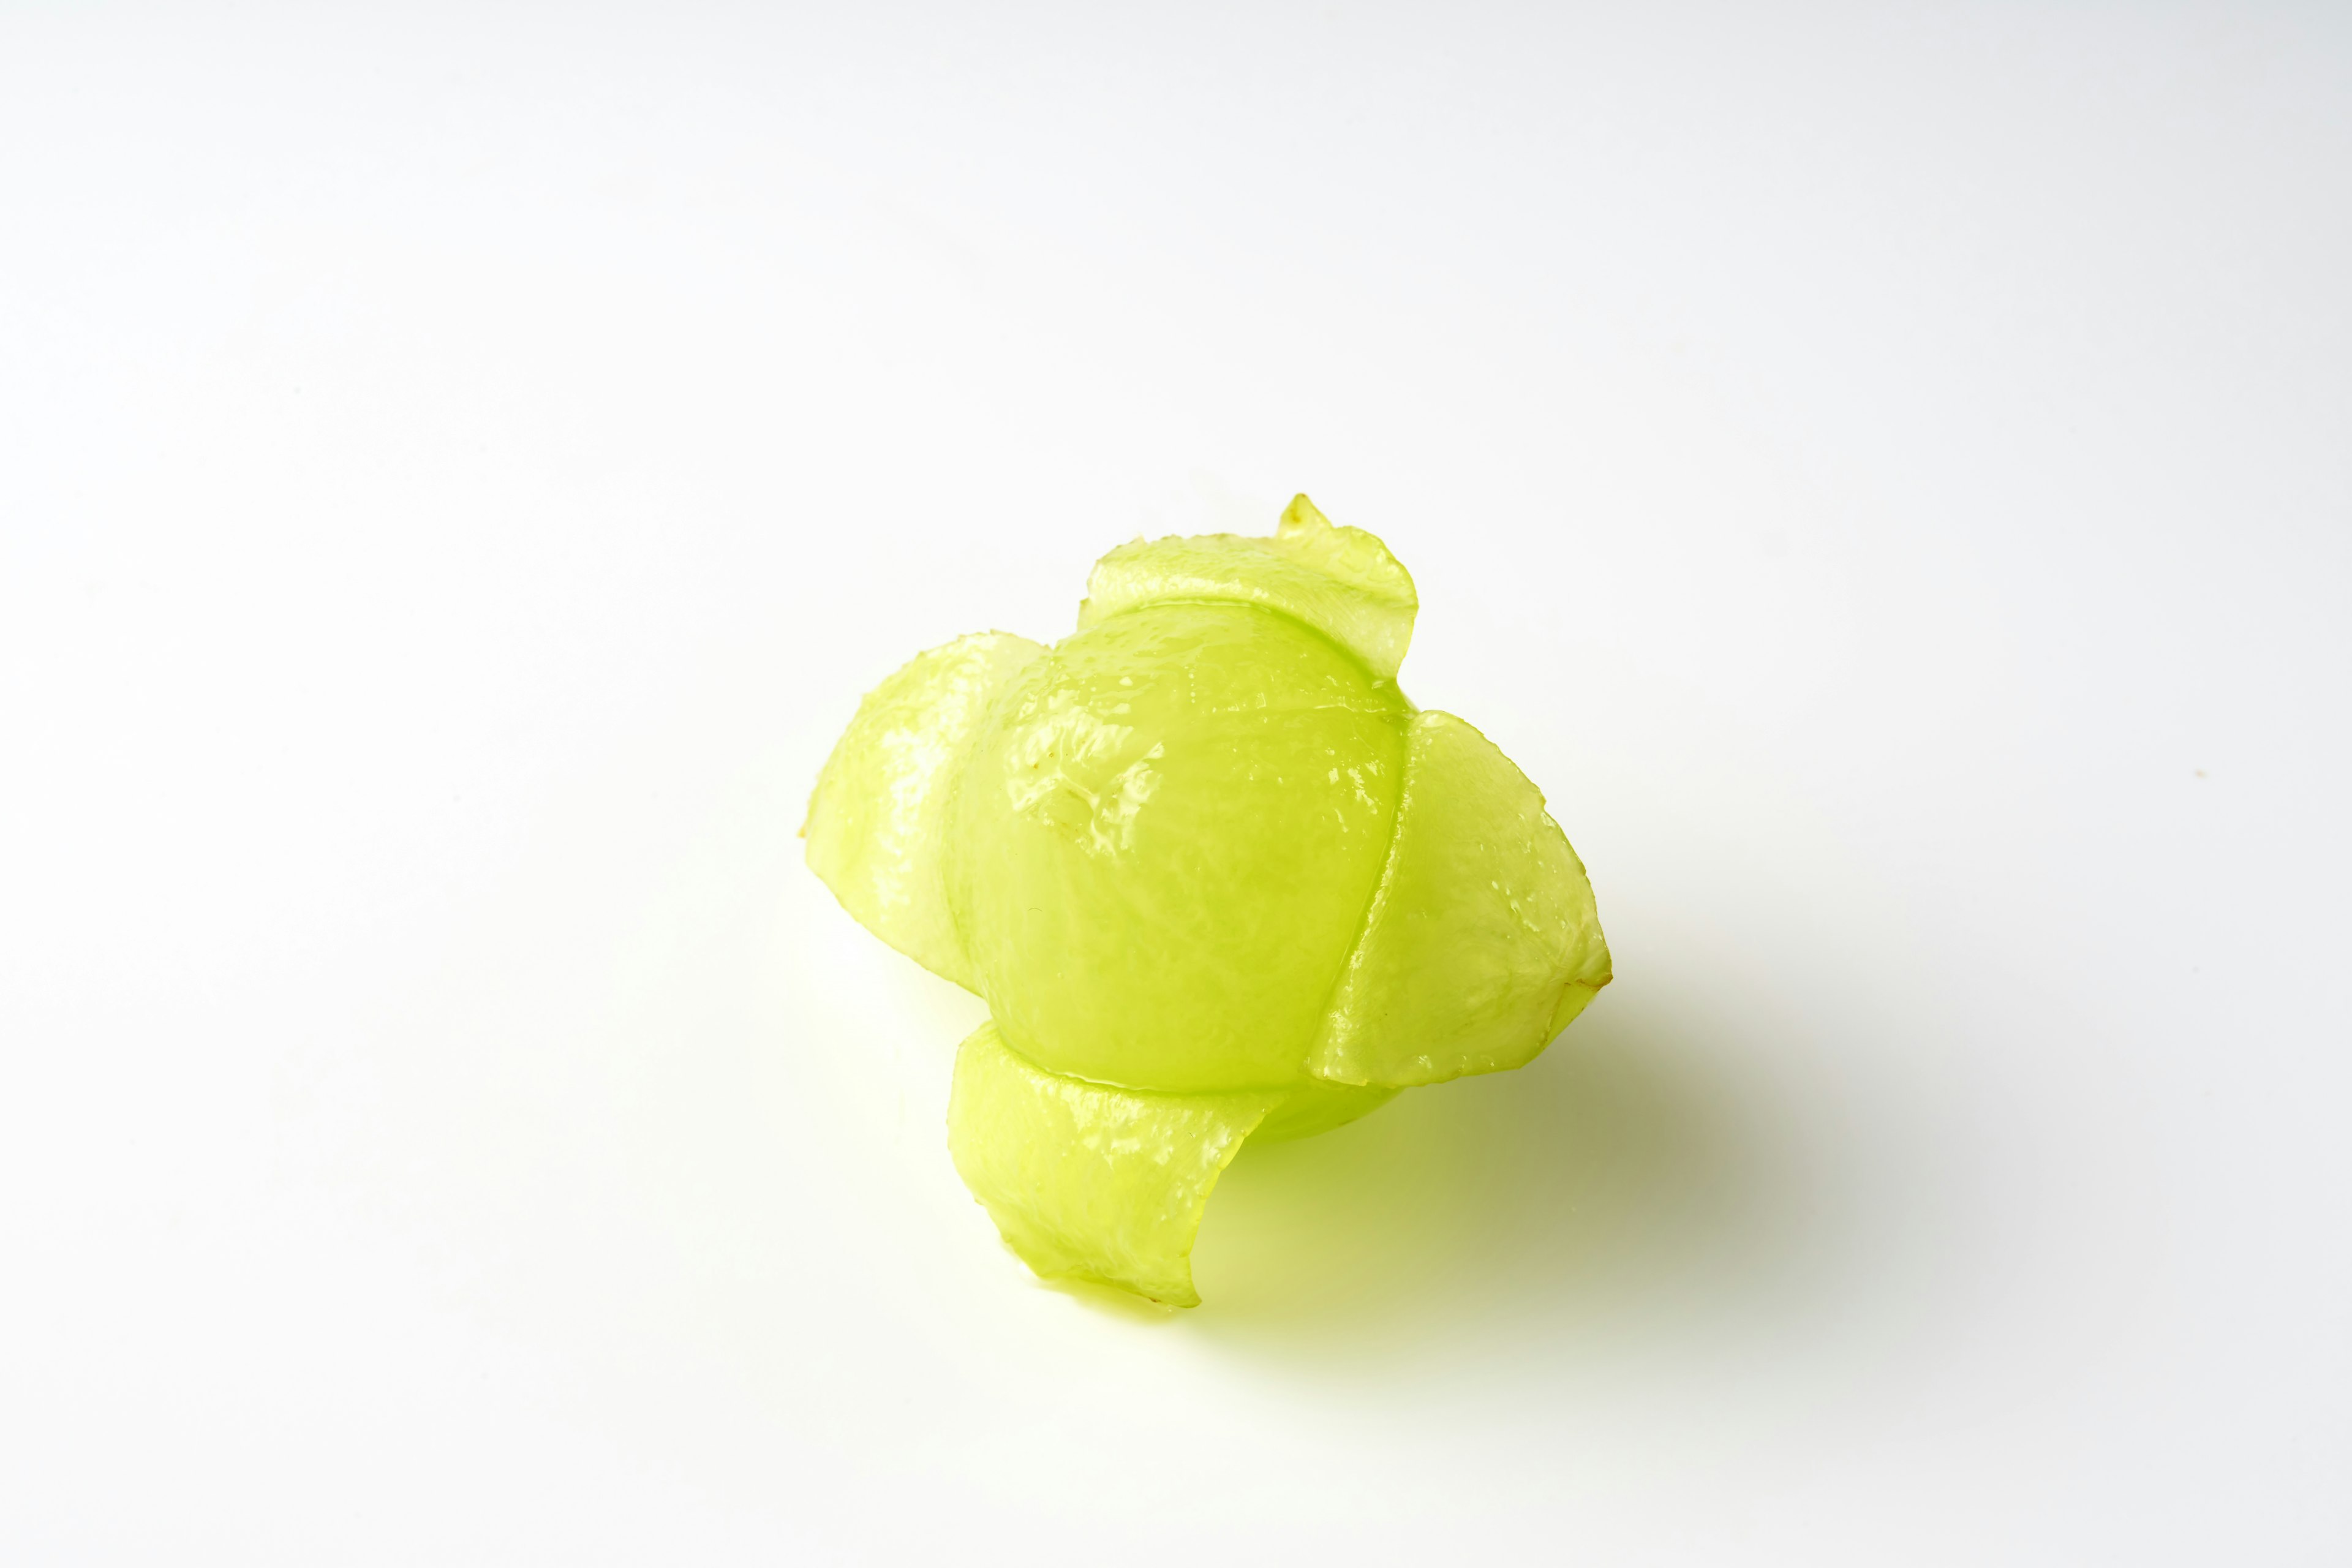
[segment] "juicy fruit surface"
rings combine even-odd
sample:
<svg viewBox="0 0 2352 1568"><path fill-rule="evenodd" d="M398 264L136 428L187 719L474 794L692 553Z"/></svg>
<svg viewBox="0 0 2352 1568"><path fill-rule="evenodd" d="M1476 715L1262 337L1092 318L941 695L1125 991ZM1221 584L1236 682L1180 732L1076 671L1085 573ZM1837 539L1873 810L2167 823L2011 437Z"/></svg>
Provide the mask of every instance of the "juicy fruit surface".
<svg viewBox="0 0 2352 1568"><path fill-rule="evenodd" d="M1309 1070L1325 1079L1353 1084L1409 1086L1522 1066L1534 1058L1611 976L1611 964L1585 870L1532 783L1477 730L1454 716L1433 710L1413 715L1394 845L1360 942L1335 992Z"/></svg>
<svg viewBox="0 0 2352 1568"><path fill-rule="evenodd" d="M1284 1097L1278 1092L1171 1095L1114 1089L1047 1074L1006 1047L992 1025L982 1025L959 1050L949 1110L950 1149L960 1173L1016 1254L1041 1277L1086 1279L1121 1287L1172 1306L1196 1305L1189 1257L1211 1190L1246 1137Z"/></svg>
<svg viewBox="0 0 2352 1568"><path fill-rule="evenodd" d="M869 693L822 772L803 826L807 862L855 918L887 942L947 979L977 991L948 910L941 854L952 787L979 722L1013 674L1045 652L1038 644L1008 633L971 635L918 656Z"/></svg>
<svg viewBox="0 0 2352 1568"><path fill-rule="evenodd" d="M999 1029L1021 1056L1055 1073L1141 1089L1192 1091L1276 1087L1297 1081L1387 857L1403 756L1406 707L1397 690L1326 638L1289 617L1241 603L1162 603L1134 608L1076 634L1016 674L973 740L950 817L949 886L958 928Z"/></svg>

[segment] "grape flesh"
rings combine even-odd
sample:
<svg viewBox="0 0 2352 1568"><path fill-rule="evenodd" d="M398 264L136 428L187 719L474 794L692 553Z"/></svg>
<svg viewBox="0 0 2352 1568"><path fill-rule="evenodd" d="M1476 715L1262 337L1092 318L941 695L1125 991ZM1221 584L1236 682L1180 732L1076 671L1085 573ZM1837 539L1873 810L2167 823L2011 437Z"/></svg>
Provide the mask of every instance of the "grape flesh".
<svg viewBox="0 0 2352 1568"><path fill-rule="evenodd" d="M1100 1083L1173 1092L1284 1086L1297 1081L1388 853L1402 775L1407 713L1395 688L1301 623L1249 604L1175 602L1143 605L1076 634L1019 672L976 737L958 790L949 843L950 902L982 994L1006 1043L1041 1067Z"/></svg>

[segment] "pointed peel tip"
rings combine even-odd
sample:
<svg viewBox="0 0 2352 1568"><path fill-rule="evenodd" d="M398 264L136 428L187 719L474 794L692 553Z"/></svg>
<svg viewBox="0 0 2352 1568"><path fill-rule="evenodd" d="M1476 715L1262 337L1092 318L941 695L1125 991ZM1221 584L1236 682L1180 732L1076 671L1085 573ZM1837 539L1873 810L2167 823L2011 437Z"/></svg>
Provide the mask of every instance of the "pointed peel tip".
<svg viewBox="0 0 2352 1568"><path fill-rule="evenodd" d="M1277 535L1286 535L1300 531L1318 530L1329 530L1333 527L1328 519L1303 491L1297 494L1282 513L1277 527Z"/></svg>

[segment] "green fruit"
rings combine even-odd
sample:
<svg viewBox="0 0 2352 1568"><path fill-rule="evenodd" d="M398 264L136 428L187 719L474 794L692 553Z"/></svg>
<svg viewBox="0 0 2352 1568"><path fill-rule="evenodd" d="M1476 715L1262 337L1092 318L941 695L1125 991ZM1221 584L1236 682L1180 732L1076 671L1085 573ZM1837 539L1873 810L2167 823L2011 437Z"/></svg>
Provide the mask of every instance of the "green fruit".
<svg viewBox="0 0 2352 1568"><path fill-rule="evenodd" d="M805 828L810 864L860 921L930 969L983 995L993 1016L960 1051L949 1121L956 1165L1016 1253L1041 1275L1097 1279L1178 1306L1195 1304L1188 1257L1210 1190L1244 1139L1311 1136L1370 1112L1405 1087L1525 1065L1609 982L1610 962L1583 868L1532 784L1474 728L1446 714L1414 711L1392 683L1417 605L1411 579L1373 535L1331 527L1302 495L1269 541L1223 536L1135 542L1097 563L1076 634L1049 650L1002 633L970 637L919 657L869 696L822 773Z"/></svg>

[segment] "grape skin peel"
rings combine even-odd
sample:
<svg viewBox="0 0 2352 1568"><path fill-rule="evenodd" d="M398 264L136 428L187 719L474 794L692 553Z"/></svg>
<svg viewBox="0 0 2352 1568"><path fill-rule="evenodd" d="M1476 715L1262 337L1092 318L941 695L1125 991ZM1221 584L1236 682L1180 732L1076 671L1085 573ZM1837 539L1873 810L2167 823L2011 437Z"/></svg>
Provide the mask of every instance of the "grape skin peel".
<svg viewBox="0 0 2352 1568"><path fill-rule="evenodd" d="M1050 648L1003 632L977 634L919 655L869 694L820 774L803 829L809 864L855 918L898 950L988 1001L992 1017L959 1048L948 1122L957 1169L1013 1250L1041 1277L1093 1279L1174 1307L1197 1305L1189 1255L1215 1181L1246 1140L1311 1136L1374 1111L1402 1089L1526 1065L1610 982L1612 966L1584 868L1530 781L1473 726L1411 705L1394 683L1418 605L1411 577L1374 535L1332 525L1301 495L1269 539L1218 535L1133 542L1097 563L1074 635Z"/></svg>

